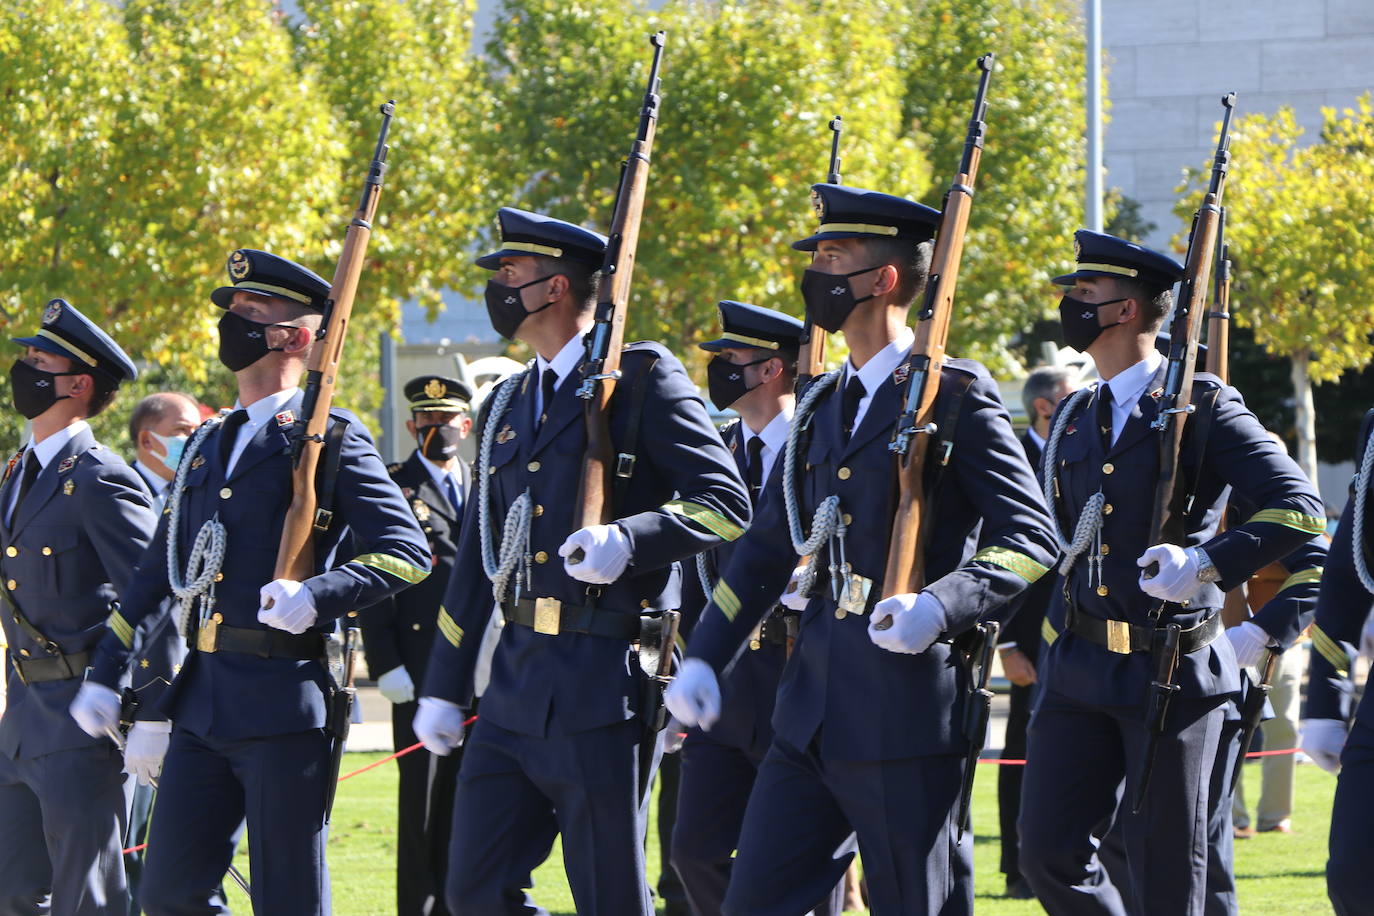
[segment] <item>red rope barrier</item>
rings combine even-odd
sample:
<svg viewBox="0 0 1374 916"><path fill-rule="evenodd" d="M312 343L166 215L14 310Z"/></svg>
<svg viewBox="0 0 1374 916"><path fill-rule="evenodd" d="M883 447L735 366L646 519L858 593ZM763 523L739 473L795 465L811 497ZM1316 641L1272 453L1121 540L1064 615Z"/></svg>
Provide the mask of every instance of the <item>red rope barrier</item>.
<svg viewBox="0 0 1374 916"><path fill-rule="evenodd" d="M1286 749L1268 750L1251 752L1246 754L1246 759L1252 759L1271 756L1290 755L1298 753L1300 748L1295 747ZM982 764L1013 766L1023 766L1028 762L1024 759L992 758L980 758L977 763Z"/></svg>

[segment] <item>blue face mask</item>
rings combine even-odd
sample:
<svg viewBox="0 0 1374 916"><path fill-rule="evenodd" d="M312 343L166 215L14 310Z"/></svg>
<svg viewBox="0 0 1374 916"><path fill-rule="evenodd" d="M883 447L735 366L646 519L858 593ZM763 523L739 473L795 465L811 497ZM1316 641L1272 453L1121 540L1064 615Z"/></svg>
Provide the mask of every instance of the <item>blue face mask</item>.
<svg viewBox="0 0 1374 916"><path fill-rule="evenodd" d="M175 471L179 463L189 437L185 435L165 437L149 430L150 434L162 445L166 452L166 456L161 459L169 470Z"/></svg>

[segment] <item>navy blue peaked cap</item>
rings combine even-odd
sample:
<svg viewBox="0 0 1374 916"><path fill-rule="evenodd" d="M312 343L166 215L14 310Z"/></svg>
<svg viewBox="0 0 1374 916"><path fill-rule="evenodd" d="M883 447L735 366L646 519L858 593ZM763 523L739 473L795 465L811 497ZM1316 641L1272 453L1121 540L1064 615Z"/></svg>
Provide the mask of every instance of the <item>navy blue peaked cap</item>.
<svg viewBox="0 0 1374 916"><path fill-rule="evenodd" d="M438 411L459 412L467 410L472 399L472 390L469 385L459 380L436 375L423 375L410 380L404 387L404 393L412 412Z"/></svg>
<svg viewBox="0 0 1374 916"><path fill-rule="evenodd" d="M875 191L845 186L821 183L812 186L811 200L820 222L817 232L791 244L795 250L814 251L820 241L851 238L895 238L919 242L933 239L940 220L939 211L914 201Z"/></svg>
<svg viewBox="0 0 1374 916"><path fill-rule="evenodd" d="M1160 290L1172 287L1183 275L1184 267L1171 257L1117 237L1080 228L1075 234L1075 250L1076 268L1073 272L1052 278L1056 285L1072 286L1076 279L1090 277L1119 277L1137 280L1149 287Z"/></svg>
<svg viewBox="0 0 1374 916"><path fill-rule="evenodd" d="M65 300L58 298L48 302L44 311L41 328L32 336L13 339L15 343L32 347L73 360L74 371L93 370L102 374L117 384L137 378L138 372L136 366L115 341Z"/></svg>
<svg viewBox="0 0 1374 916"><path fill-rule="evenodd" d="M497 212L502 245L498 250L478 258L475 263L480 267L491 270L500 268L500 258L540 256L570 259L584 263L594 270L600 268L603 262L607 243L606 237L598 233L559 219L506 206Z"/></svg>
<svg viewBox="0 0 1374 916"><path fill-rule="evenodd" d="M785 351L794 355L799 349L804 326L801 321L784 313L754 305L731 300L721 300L718 305L721 333L718 338L700 343L699 348L713 352L728 348L742 347Z"/></svg>
<svg viewBox="0 0 1374 916"><path fill-rule="evenodd" d="M229 257L226 265L231 285L217 288L211 294L211 301L222 308L229 308L235 290L284 299L322 312L332 290L330 284L314 272L294 262L267 252L247 248L234 251Z"/></svg>

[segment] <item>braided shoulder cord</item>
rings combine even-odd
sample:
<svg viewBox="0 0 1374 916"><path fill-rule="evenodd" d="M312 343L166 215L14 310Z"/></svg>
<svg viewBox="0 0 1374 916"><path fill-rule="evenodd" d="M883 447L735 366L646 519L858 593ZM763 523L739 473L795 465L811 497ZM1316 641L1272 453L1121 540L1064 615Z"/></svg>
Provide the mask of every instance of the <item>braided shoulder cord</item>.
<svg viewBox="0 0 1374 916"><path fill-rule="evenodd" d="M1091 398L1093 389L1083 388L1073 394L1061 410L1046 442L1043 479L1044 494L1057 544L1064 555L1058 570L1061 575L1066 575L1076 561L1088 548L1101 527L1105 498L1100 489L1089 498L1080 514L1071 541L1066 540L1059 526L1054 495L1054 483L1056 478L1059 447L1062 437L1070 419L1081 404Z"/></svg>
<svg viewBox="0 0 1374 916"><path fill-rule="evenodd" d="M531 499L528 489L511 504L504 521L499 555L493 547L490 520L490 454L496 430L516 391L530 370L511 376L493 394L492 406L483 429L476 471L478 478L478 523L484 572L492 583L494 597L498 604L504 600L509 582L527 548L530 522L532 515Z"/></svg>
<svg viewBox="0 0 1374 916"><path fill-rule="evenodd" d="M1352 552L1357 573L1362 585L1369 593L1374 594L1374 578L1368 568L1364 539L1367 497L1374 465L1374 433L1371 433L1370 440L1366 442L1359 470L1355 479L1356 490L1354 500L1352 542Z"/></svg>
<svg viewBox="0 0 1374 916"><path fill-rule="evenodd" d="M815 554L824 542L838 533L840 528L840 501L837 495L828 496L818 506L814 514L809 535L804 534L801 527L799 500L799 482L797 472L797 455L802 431L809 421L820 397L838 383L842 370L834 370L820 377L809 387L796 407L790 425L784 454L783 493L792 545L798 557ZM800 594L808 594L817 574L817 564L813 562L807 565L797 584Z"/></svg>
<svg viewBox="0 0 1374 916"><path fill-rule="evenodd" d="M169 586L180 604L177 619L178 632L190 636L190 615L197 598L206 596L202 603L201 618L207 617L214 606L214 583L222 565L226 544L226 533L217 513L203 524L196 535L183 572L178 556L178 538L182 499L187 474L206 437L223 423L223 415L206 420L196 431L183 451L168 497L167 562Z"/></svg>

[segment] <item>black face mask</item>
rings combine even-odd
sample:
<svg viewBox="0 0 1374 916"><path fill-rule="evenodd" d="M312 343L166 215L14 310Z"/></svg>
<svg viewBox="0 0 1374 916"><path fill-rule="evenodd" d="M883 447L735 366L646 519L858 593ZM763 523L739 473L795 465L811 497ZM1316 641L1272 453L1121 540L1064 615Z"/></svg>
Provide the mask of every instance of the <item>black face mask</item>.
<svg viewBox="0 0 1374 916"><path fill-rule="evenodd" d="M744 368L768 361L773 356L767 356L749 363L741 364L732 363L722 356L716 356L707 365L708 393L712 404L719 410L725 410L754 388L746 385Z"/></svg>
<svg viewBox="0 0 1374 916"><path fill-rule="evenodd" d="M1109 327L1114 327L1124 322L1119 322L1106 326L1100 325L1098 321L1098 308L1118 302L1125 301L1126 297L1095 303L1085 301L1065 295L1060 299L1059 310L1062 329L1065 341L1068 346L1082 353Z"/></svg>
<svg viewBox="0 0 1374 916"><path fill-rule="evenodd" d="M522 290L530 286L547 281L557 274L552 274L515 287L502 284L494 278L489 280L484 295L490 321L494 330L505 339L513 340L518 329L527 317L538 313L552 306L554 302L549 302L532 311L526 311L521 294Z"/></svg>
<svg viewBox="0 0 1374 916"><path fill-rule="evenodd" d="M872 294L856 299L848 278L880 269L884 264L843 274L831 274L812 268L805 270L800 286L801 293L806 307L806 315L815 325L830 333L838 331L857 305L876 297Z"/></svg>
<svg viewBox="0 0 1374 916"><path fill-rule="evenodd" d="M12 367L10 373L13 405L18 413L31 420L41 415L59 400L69 397L71 395L57 395L56 390L55 379L60 376L88 374L81 372L48 372L37 368L21 360L17 360Z"/></svg>
<svg viewBox="0 0 1374 916"><path fill-rule="evenodd" d="M280 352L285 348L270 347L267 342L267 331L274 326L294 331L296 326L256 322L226 310L219 321L219 358L222 364L231 371L235 372L245 369L258 361L269 352Z"/></svg>
<svg viewBox="0 0 1374 916"><path fill-rule="evenodd" d="M423 456L435 462L445 462L458 456L462 436L460 428L449 425L433 425L424 427L417 427L416 433L418 443Z"/></svg>

